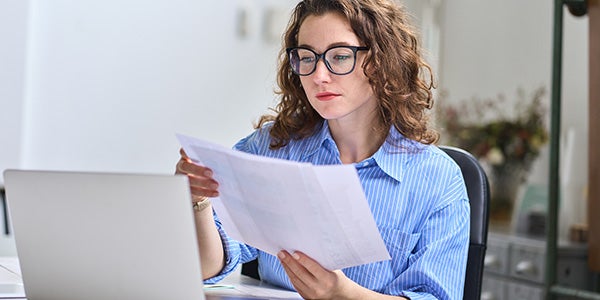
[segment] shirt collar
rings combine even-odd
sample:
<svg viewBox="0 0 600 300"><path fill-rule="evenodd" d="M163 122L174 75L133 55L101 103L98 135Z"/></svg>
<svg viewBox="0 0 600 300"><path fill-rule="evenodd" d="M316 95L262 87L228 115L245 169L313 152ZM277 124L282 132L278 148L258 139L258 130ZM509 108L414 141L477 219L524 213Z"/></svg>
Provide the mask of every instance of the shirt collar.
<svg viewBox="0 0 600 300"><path fill-rule="evenodd" d="M329 151L335 153L339 158L339 152L332 137L330 133L329 128L327 121L323 121L319 128L316 131L314 135L310 138L311 142L306 146L303 157L305 158L310 156L314 154L318 151L323 147Z"/></svg>
<svg viewBox="0 0 600 300"><path fill-rule="evenodd" d="M425 146L422 144L405 137L392 125L388 137L384 143L372 157L383 172L397 181L401 182L407 164L414 153L420 151ZM330 133L327 121L323 121L322 124L312 137L310 143L306 148L303 157L305 158L314 154L323 147L339 158L339 152Z"/></svg>
<svg viewBox="0 0 600 300"><path fill-rule="evenodd" d="M417 153L423 149L425 145L405 137L392 125L387 139L379 149L373 156L373 158L382 171L397 181L401 182L406 168L412 157Z"/></svg>

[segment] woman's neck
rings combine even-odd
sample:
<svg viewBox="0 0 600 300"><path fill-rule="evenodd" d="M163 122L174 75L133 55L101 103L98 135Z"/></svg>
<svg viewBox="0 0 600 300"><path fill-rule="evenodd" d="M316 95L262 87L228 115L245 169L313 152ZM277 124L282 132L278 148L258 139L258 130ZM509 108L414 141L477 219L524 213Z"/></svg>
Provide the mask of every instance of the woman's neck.
<svg viewBox="0 0 600 300"><path fill-rule="evenodd" d="M376 129L380 126L375 122L349 122L329 121L330 132L339 150L342 163L346 164L359 162L373 155L381 146L387 136L387 131L385 135Z"/></svg>

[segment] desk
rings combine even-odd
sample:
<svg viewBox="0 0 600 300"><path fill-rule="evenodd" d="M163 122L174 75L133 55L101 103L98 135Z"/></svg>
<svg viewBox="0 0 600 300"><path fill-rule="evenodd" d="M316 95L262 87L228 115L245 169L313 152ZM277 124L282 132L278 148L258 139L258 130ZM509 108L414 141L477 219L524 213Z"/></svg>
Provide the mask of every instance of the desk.
<svg viewBox="0 0 600 300"><path fill-rule="evenodd" d="M287 300L298 299L302 299L298 293L293 292L275 287L264 283L252 278L238 274L235 274L226 278L218 284L205 286L206 300L238 300L283 299ZM12 300L21 299L26 299L18 260L18 257L0 257L0 299L8 299Z"/></svg>
<svg viewBox="0 0 600 300"><path fill-rule="evenodd" d="M25 299L25 295L18 260L16 257L0 257L0 299Z"/></svg>
<svg viewBox="0 0 600 300"><path fill-rule="evenodd" d="M239 274L233 274L217 284L213 285L206 285L204 288L207 300L252 299L284 299L288 300L295 299L303 299L298 293L276 287L265 283L250 277Z"/></svg>

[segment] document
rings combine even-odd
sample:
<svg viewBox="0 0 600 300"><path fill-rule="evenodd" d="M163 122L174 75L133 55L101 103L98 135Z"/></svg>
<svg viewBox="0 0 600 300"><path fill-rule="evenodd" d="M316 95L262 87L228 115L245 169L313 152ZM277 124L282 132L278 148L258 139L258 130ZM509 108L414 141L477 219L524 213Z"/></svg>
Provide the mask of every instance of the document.
<svg viewBox="0 0 600 300"><path fill-rule="evenodd" d="M314 259L327 269L332 270L390 259L389 254L377 228L366 199L354 165L332 165L320 166L254 155L234 150L206 141L183 135L176 135L187 155L195 162L213 169L215 179L219 182L220 197L212 200L213 206L222 223L225 230L231 237L275 256L281 250L286 250L291 253L301 251Z"/></svg>
<svg viewBox="0 0 600 300"><path fill-rule="evenodd" d="M217 284L204 284L204 291L206 295L226 296L248 297L243 299L251 299L255 298L264 299L276 299L289 300L304 299L296 292L292 291L276 286L248 277L236 275L230 275Z"/></svg>

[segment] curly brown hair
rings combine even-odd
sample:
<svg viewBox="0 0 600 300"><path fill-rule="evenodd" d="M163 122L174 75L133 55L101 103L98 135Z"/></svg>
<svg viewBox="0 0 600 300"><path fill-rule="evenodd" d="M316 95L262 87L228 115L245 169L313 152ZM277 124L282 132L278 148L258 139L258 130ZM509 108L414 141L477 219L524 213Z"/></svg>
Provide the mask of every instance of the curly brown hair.
<svg viewBox="0 0 600 300"><path fill-rule="evenodd" d="M277 80L279 88L280 101L273 110L277 115L262 115L255 127L260 129L266 122L274 121L270 134L272 138L271 148L276 149L284 146L292 139L301 139L313 133L324 120L311 106L301 85L299 76L292 73L285 48L297 46L299 29L306 18L311 15L323 15L327 13L337 13L345 16L357 37L369 48L363 67L375 94L378 99L378 104L382 125L376 128L379 134L386 137L392 125L405 137L425 144L436 143L440 134L428 127L429 115L425 112L433 107L432 89L435 88L431 68L423 59L416 32L409 23L408 14L403 7L390 0L304 0L297 4L292 14L283 38L283 46L280 52Z"/></svg>

